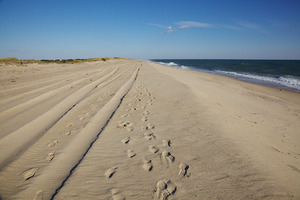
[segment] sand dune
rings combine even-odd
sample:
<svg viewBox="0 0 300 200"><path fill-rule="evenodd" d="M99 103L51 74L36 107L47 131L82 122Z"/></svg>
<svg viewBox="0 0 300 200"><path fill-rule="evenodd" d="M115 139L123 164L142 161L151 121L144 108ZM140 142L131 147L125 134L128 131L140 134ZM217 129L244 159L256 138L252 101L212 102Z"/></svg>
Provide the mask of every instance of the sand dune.
<svg viewBox="0 0 300 200"><path fill-rule="evenodd" d="M300 173L300 119L300 94L256 85L216 75L171 68L140 60L110 60L112 61L76 64L60 64L16 66L1 66L0 87L0 128L0 199L299 199Z"/></svg>

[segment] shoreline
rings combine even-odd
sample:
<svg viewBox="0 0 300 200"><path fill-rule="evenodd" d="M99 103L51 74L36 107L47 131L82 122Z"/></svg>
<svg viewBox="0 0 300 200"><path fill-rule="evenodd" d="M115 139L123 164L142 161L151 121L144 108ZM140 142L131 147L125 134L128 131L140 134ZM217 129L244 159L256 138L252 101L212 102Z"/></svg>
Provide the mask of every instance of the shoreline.
<svg viewBox="0 0 300 200"><path fill-rule="evenodd" d="M141 60L113 60L105 62L45 65L29 64L25 67L1 66L0 87L0 126L2 131L0 137L0 149L3 154L10 153L9 160L0 163L0 199L37 199L41 197L57 199L161 199L163 194L170 199L258 199L266 197L273 199L300 199L300 194L297 187L300 183L300 152L299 145L300 93L276 89L237 80L231 77L187 70L173 68ZM38 122L32 129L32 122ZM19 152L14 155L9 152ZM1 145L5 141L5 146Z"/></svg>
<svg viewBox="0 0 300 200"><path fill-rule="evenodd" d="M261 85L269 87L274 88L296 92L300 93L300 86L297 88L285 85L283 85L287 83L282 82L284 83L277 82L277 81L274 76L258 74L252 73L240 72L228 71L216 70L212 70L190 66L186 66L171 62L172 63L166 63L154 60L165 60L163 59L155 59L151 60L145 60L147 61L159 64L166 66L183 69L186 70L198 71L206 73L214 74L229 77L231 77L244 82L252 83L257 85ZM190 60L200 60L202 61L204 60L221 61L225 59L187 59ZM227 61L244 61L244 59L227 59L229 60L224 60ZM168 61L172 60L176 62L176 59L164 59ZM249 60L252 61L266 61L264 60ZM281 61L291 61L289 60L278 60ZM273 60L265 60L268 61L275 61ZM298 60L290 60L293 61L300 61ZM177 59L180 60L182 59Z"/></svg>
<svg viewBox="0 0 300 200"><path fill-rule="evenodd" d="M228 81L232 82L232 81L236 84L241 86L247 89L252 90L270 95L273 95L286 100L291 100L295 103L300 104L300 99L298 99L300 92L291 90L281 90L281 88L274 87L266 85L254 83L253 82L241 80L235 77L223 75L221 74L212 73L204 71L194 70L184 69L165 65L154 63L155 64L160 65L163 67L167 67L167 68L179 70L191 72L191 73L195 72L212 78L217 77L215 78L220 79L226 82ZM288 96L292 95L292 99L290 99L286 98L286 92Z"/></svg>

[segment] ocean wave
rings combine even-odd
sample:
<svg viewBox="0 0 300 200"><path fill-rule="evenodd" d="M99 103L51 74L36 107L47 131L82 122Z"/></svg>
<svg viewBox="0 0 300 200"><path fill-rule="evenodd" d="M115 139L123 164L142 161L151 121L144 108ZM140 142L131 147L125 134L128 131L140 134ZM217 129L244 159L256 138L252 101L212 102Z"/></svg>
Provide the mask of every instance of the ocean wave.
<svg viewBox="0 0 300 200"><path fill-rule="evenodd" d="M166 63L164 62L157 62L158 64L170 66L179 67L179 65L173 62Z"/></svg>
<svg viewBox="0 0 300 200"><path fill-rule="evenodd" d="M182 65L179 67L182 69L190 69L190 67Z"/></svg>
<svg viewBox="0 0 300 200"><path fill-rule="evenodd" d="M285 75L276 77L274 76L268 76L260 74L249 73L243 72L239 72L220 70L215 70L189 66L181 65L174 62L155 62L154 60L154 62L162 65L174 67L188 70L192 70L205 72L222 75L233 77L241 80L269 86L285 89L290 88L288 89L300 92L300 77L298 76L291 76Z"/></svg>
<svg viewBox="0 0 300 200"><path fill-rule="evenodd" d="M300 80L298 79L292 78L280 77L279 79L282 84L287 86L288 87L292 86L294 88L300 91Z"/></svg>
<svg viewBox="0 0 300 200"><path fill-rule="evenodd" d="M171 66L175 66L179 65L173 62L168 63L167 65Z"/></svg>
<svg viewBox="0 0 300 200"><path fill-rule="evenodd" d="M275 77L267 76L252 74L243 73L227 71L217 70L215 70L216 73L226 75L232 76L238 78L243 78L262 81L269 83L276 84L290 88L296 89L296 90L300 91L300 78L298 79L297 77L289 76L285 77L283 76Z"/></svg>
<svg viewBox="0 0 300 200"><path fill-rule="evenodd" d="M193 68L183 65L182 65L172 62L164 63L166 62L155 62L162 65L175 67L183 69L191 69Z"/></svg>

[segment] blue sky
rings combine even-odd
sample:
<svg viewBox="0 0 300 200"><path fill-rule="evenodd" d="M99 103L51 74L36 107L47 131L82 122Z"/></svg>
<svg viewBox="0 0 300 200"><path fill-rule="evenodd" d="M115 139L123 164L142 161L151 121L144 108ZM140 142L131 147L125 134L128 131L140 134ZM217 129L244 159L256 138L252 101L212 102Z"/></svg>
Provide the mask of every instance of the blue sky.
<svg viewBox="0 0 300 200"><path fill-rule="evenodd" d="M180 1L174 0L60 0L0 0L0 57L12 56L24 59L88 58L95 57L111 57L118 56L132 58L189 58L208 59L212 58L219 59L300 59L300 0L218 0L184 0Z"/></svg>

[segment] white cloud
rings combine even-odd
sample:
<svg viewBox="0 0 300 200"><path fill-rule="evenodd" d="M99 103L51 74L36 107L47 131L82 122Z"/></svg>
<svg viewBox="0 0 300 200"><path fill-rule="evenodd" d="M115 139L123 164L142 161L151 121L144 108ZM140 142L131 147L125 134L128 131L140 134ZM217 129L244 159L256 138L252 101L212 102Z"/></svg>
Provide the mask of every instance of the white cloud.
<svg viewBox="0 0 300 200"><path fill-rule="evenodd" d="M182 27L188 28L189 27L213 27L213 25L211 24L199 22L193 21L179 21L181 22L177 22L176 24L181 26Z"/></svg>
<svg viewBox="0 0 300 200"><path fill-rule="evenodd" d="M189 26L185 25L183 25L177 28L180 29L189 28Z"/></svg>
<svg viewBox="0 0 300 200"><path fill-rule="evenodd" d="M237 22L235 25L223 24L215 25L207 23L200 22L194 21L180 21L173 24L175 24L174 28L173 26L166 26L158 24L153 23L149 23L149 25L158 27L163 29L165 30L161 33L164 34L175 32L183 29L192 28L206 28L217 27L221 27L237 31L240 31L249 29L264 33L266 33L262 27L260 25L253 23L242 21Z"/></svg>
<svg viewBox="0 0 300 200"><path fill-rule="evenodd" d="M170 26L166 28L167 30L163 33L169 33L177 31L181 29L185 29L193 27L204 28L212 27L213 25L205 23L198 22L194 21L182 21L174 23L179 26L175 27Z"/></svg>
<svg viewBox="0 0 300 200"><path fill-rule="evenodd" d="M147 24L153 26L158 27L166 30L163 32L162 33L162 34L169 33L176 31L176 29L175 29L171 26L166 26L159 24L151 23L149 23Z"/></svg>
<svg viewBox="0 0 300 200"><path fill-rule="evenodd" d="M177 30L172 28L174 27L170 26L168 27L167 27L165 32L163 33L170 33L175 31Z"/></svg>

